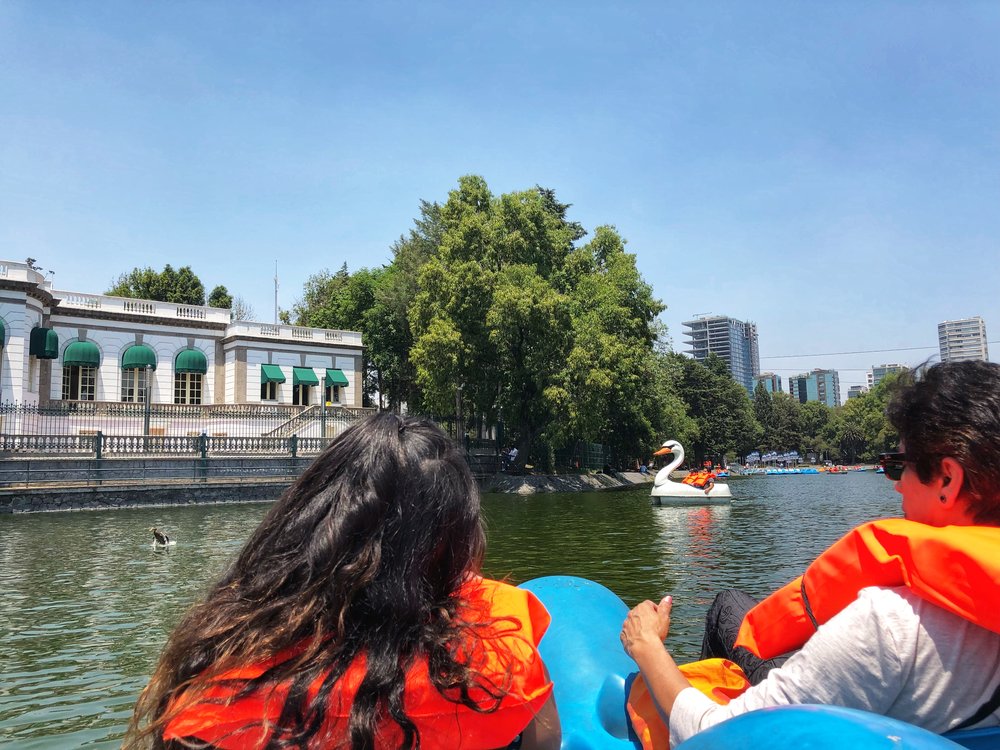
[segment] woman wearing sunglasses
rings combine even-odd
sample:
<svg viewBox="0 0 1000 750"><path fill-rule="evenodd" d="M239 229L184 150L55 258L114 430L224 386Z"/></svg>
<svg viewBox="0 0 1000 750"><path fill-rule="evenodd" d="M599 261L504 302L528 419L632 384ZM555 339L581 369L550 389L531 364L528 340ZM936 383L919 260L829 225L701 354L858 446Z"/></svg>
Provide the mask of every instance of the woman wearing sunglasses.
<svg viewBox="0 0 1000 750"><path fill-rule="evenodd" d="M674 662L663 642L669 632L671 599L640 604L629 613L620 636L625 649L636 660L650 694L668 719L669 736L673 744L728 718L763 707L794 704L837 705L880 713L940 733L961 728L1000 726L1000 363L962 362L931 365L897 392L886 413L899 435L899 451L881 456L886 475L901 495L903 518L875 521L852 530L811 564L805 574L746 611L753 601L730 592L720 596L709 615L703 657L727 657L743 667L752 685L725 706L695 689Z"/></svg>

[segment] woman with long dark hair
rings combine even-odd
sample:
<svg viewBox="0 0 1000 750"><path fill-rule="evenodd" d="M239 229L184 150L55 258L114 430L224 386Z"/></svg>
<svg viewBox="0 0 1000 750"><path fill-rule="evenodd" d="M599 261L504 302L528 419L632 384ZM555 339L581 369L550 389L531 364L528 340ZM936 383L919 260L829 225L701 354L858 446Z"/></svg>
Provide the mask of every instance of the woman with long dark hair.
<svg viewBox="0 0 1000 750"><path fill-rule="evenodd" d="M125 748L351 748L442 748L448 750L506 747L520 736L521 748L558 749L561 735L551 685L536 648L550 618L531 593L479 576L486 546L477 486L461 454L445 434L431 422L382 413L366 419L339 436L269 511L230 569L201 602L192 607L170 636L152 678L138 700Z"/></svg>

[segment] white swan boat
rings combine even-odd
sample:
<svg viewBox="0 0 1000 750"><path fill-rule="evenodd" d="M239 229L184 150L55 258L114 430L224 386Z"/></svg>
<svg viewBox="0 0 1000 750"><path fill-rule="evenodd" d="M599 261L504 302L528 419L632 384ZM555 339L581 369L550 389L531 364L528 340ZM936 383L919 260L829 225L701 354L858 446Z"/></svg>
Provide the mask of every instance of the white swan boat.
<svg viewBox="0 0 1000 750"><path fill-rule="evenodd" d="M669 464L658 471L654 478L654 485L651 493L653 505L697 505L730 504L732 496L728 485L716 482L707 492L694 486L670 480L670 474L684 462L684 450L682 445L673 439L664 442L662 448L653 454L657 456L673 454L674 458Z"/></svg>

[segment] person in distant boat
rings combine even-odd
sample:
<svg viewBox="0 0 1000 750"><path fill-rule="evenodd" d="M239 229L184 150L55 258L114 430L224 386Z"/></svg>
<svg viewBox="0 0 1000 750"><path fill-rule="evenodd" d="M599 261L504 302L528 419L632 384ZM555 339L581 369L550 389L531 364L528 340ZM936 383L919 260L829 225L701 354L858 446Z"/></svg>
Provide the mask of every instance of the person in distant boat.
<svg viewBox="0 0 1000 750"><path fill-rule="evenodd" d="M481 576L486 544L478 488L461 450L432 422L382 412L359 422L337 437L269 511L226 574L175 628L135 709L123 747L240 749L255 748L477 750L508 747L517 740L525 750L558 750L562 736L551 681L536 648L551 619L533 593Z"/></svg>
<svg viewBox="0 0 1000 750"><path fill-rule="evenodd" d="M901 495L904 518L875 521L856 528L822 554L802 576L757 604L745 596L721 595L710 610L702 657L727 657L743 668L726 670L744 680L734 699L724 706L711 699L713 684L700 684L700 691L678 668L663 642L669 632L672 599L645 601L628 613L620 639L642 672L630 698L630 715L646 747L660 747L668 737L658 713L667 716L670 742L676 743L728 718L763 707L792 704L840 705L884 714L939 733L957 729L1000 726L1000 363L956 362L928 366L904 382L886 411L900 438L899 451L880 457L886 474Z"/></svg>
<svg viewBox="0 0 1000 750"><path fill-rule="evenodd" d="M168 535L155 527L148 529L152 532L155 544L166 546L170 544L170 539Z"/></svg>
<svg viewBox="0 0 1000 750"><path fill-rule="evenodd" d="M682 479L680 483L690 485L698 489L703 489L707 495L715 484L716 476L711 470L711 461L705 461L701 469L692 469L687 476Z"/></svg>

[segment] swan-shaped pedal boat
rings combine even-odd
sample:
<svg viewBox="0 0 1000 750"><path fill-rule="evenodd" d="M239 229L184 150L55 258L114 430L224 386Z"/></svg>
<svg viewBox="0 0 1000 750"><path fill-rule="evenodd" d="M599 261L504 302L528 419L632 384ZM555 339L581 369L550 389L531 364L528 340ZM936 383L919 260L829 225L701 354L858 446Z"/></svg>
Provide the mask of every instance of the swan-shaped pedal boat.
<svg viewBox="0 0 1000 750"><path fill-rule="evenodd" d="M671 480L669 475L683 463L685 454L683 447L677 440L667 440L654 456L673 454L674 458L669 464L658 471L654 478L653 487L651 494L653 505L691 505L730 504L732 496L728 485L716 482L707 492L694 486Z"/></svg>
<svg viewBox="0 0 1000 750"><path fill-rule="evenodd" d="M637 665L624 653L618 635L629 609L614 592L591 580L570 576L548 576L524 582L520 587L535 593L553 619L538 648L552 679L562 727L562 750L641 750L641 746L630 724L625 705ZM996 750L1000 745L1000 728L960 730L942 736L885 716L834 706L801 705L769 708L738 716L706 730L681 743L676 750L758 750L762 747L792 748L807 747L817 750L930 750Z"/></svg>

